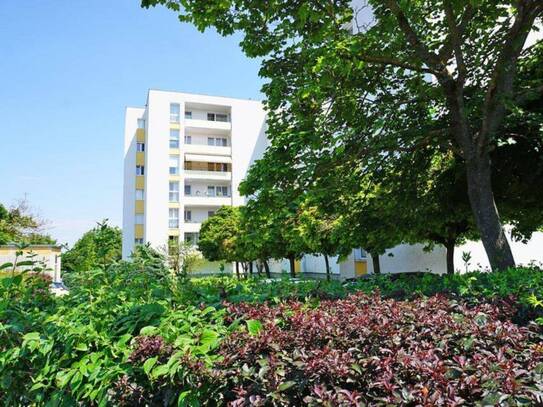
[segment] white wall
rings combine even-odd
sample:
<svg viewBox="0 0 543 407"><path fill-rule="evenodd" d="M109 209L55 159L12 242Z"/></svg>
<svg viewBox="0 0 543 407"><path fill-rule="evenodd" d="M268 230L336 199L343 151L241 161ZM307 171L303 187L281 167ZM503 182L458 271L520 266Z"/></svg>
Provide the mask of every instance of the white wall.
<svg viewBox="0 0 543 407"><path fill-rule="evenodd" d="M509 233L507 233L515 261L517 265L529 265L533 263L537 265L543 266L543 232L535 232L531 240L525 244L511 239ZM470 241L465 244L460 246L455 249L455 269L461 271L465 271L465 264L462 258L462 252L469 252L471 256L469 263L468 269L490 269L490 265L483 246L481 242L476 242Z"/></svg>
<svg viewBox="0 0 543 407"><path fill-rule="evenodd" d="M125 115L124 155L124 172L123 195L123 233L122 254L123 260L129 257L134 247L135 229L134 223L135 207L135 190L136 168L136 139L137 119L144 117L145 109L127 107Z"/></svg>

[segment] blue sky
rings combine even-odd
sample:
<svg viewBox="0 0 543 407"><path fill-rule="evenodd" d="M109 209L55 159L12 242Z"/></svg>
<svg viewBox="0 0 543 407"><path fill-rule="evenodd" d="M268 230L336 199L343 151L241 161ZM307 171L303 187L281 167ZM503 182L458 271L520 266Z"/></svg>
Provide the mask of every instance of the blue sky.
<svg viewBox="0 0 543 407"><path fill-rule="evenodd" d="M222 38L212 30L202 34L189 25L180 23L174 13L163 8L141 9L138 0L25 0L1 0L0 5L0 90L0 202L9 205L26 195L35 211L49 221L48 232L61 242L73 244L81 234L103 218L109 218L113 224L122 225L122 166L123 118L125 106L143 106L148 88L161 89L258 99L262 98L260 91L262 81L258 76L259 61L245 57L238 46L240 37Z"/></svg>

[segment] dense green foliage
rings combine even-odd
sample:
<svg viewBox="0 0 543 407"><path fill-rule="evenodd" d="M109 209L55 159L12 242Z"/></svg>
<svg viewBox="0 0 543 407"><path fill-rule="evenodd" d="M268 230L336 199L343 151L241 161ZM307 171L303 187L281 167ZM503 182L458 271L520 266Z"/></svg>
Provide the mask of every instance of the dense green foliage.
<svg viewBox="0 0 543 407"><path fill-rule="evenodd" d="M196 398L203 404L214 405L241 397L235 394L237 371L241 366L220 362L239 353L255 339L268 337L273 341L281 339L260 328L276 312L284 312L285 301L301 301L295 307L301 318L336 308L334 300L344 298L348 302L336 304L341 308L354 301L362 301L360 312L367 316L372 314L364 311L373 301L366 300L363 293L374 295L377 291L388 301L386 306L396 310L403 326L402 312L417 312L421 301L426 304L428 316L434 306L447 314L453 308L467 316L466 324L462 325L463 335L470 335L474 313L484 312L493 319L492 310L485 305L503 299L509 302L508 308L501 311L523 326L542 316L543 271L535 268L510 270L503 273L469 273L464 275L440 276L430 274L383 276L343 284L336 281L238 280L226 275L197 279L176 279L163 265L163 258L142 246L135 255L133 263L120 262L107 268L68 274L66 281L72 291L65 297L53 298L47 290L48 280L36 275L8 277L0 280L0 405L73 405L78 402L85 404L156 405L194 405ZM523 355L531 352L535 327L531 324L530 333L507 323L513 339L521 335L527 341L515 342L515 364L522 365ZM420 296L430 295L442 293L462 303L461 308L445 300L420 300ZM310 380L326 387L329 379L313 371ZM289 329L289 335L303 339L307 332ZM525 387L538 377L531 373L521 381ZM289 392L276 399L276 404L286 404ZM253 372L257 381L260 376L251 370L242 374L248 379ZM405 306L395 302L398 298L408 300ZM240 304L227 312L225 308L229 304ZM347 318L350 314L345 310L338 313ZM268 384L275 389L282 383ZM282 318L290 318L293 314L288 312ZM348 319L340 323L352 326ZM518 305L514 303L511 296L518 298ZM374 313L380 307L371 306Z"/></svg>
<svg viewBox="0 0 543 407"><path fill-rule="evenodd" d="M255 163L240 191L256 201L251 203L262 226L260 233L267 234L292 257L300 252L295 216L308 198L329 231L348 225L333 243L335 251L359 247L378 254L402 241L446 245L449 252L467 236L481 238L493 269L504 269L515 264L501 222L514 224L516 237L524 238L543 225L539 195L542 188L542 169L542 40L530 47L527 38L536 31L543 14L543 3L535 0L422 1L378 0L354 2L343 0L279 1L227 0L141 0L144 7L162 4L199 29L215 28L221 35L242 34L241 48L249 57L262 57L260 75L267 79L263 89L268 115L267 135L271 142L263 158ZM448 271L453 271L451 252Z"/></svg>
<svg viewBox="0 0 543 407"><path fill-rule="evenodd" d="M106 267L121 259L122 251L122 233L119 227L109 226L107 218L101 222L97 223L97 226L87 232L75 243L73 247L65 252L62 256L63 269L67 271L80 271L89 270L98 267Z"/></svg>

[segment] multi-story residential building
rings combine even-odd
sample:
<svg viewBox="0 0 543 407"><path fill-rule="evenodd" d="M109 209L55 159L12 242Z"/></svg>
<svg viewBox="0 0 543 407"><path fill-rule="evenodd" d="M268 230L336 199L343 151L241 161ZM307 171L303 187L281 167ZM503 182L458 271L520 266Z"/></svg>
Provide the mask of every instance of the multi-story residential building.
<svg viewBox="0 0 543 407"><path fill-rule="evenodd" d="M242 205L246 201L239 195L238 188L252 162L262 154L266 146L265 127L265 112L261 102L257 101L155 90L149 90L146 106L141 108L127 107L125 120L124 170L123 258L128 258L135 245L150 242L153 247L165 247L169 239L180 239L196 243L201 223L223 205Z"/></svg>

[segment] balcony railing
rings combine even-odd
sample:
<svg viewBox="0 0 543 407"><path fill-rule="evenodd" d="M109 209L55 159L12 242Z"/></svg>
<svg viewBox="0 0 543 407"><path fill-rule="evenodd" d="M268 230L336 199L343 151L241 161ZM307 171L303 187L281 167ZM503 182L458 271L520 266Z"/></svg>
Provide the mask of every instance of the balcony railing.
<svg viewBox="0 0 543 407"><path fill-rule="evenodd" d="M231 172L216 171L196 170L185 170L185 177L188 178L215 179L213 180L229 180L231 177Z"/></svg>

